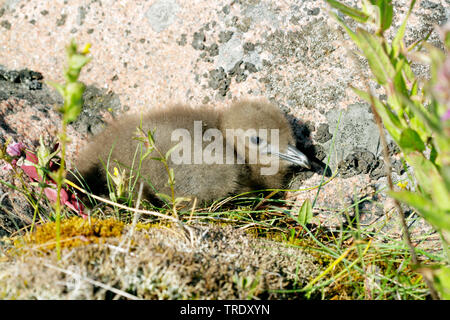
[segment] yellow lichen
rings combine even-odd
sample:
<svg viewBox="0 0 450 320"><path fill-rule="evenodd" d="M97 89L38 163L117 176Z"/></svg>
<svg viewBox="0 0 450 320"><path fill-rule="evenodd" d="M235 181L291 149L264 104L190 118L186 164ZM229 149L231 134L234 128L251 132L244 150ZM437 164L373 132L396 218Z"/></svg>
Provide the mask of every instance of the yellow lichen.
<svg viewBox="0 0 450 320"><path fill-rule="evenodd" d="M97 243L102 242L107 238L120 236L125 226L123 222L112 218L103 220L94 218L86 219L79 217L74 217L61 221L61 247L66 248L70 248L91 243ZM14 243L15 247L24 249L31 248L47 251L53 249L56 245L55 237L56 233L56 225L53 221L37 227L34 232L15 239Z"/></svg>

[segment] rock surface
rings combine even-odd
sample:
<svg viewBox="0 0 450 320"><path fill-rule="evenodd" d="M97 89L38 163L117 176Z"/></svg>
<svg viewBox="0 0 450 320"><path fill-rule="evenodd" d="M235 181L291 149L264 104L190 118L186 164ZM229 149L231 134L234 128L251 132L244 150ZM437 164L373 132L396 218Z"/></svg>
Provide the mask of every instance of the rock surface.
<svg viewBox="0 0 450 320"><path fill-rule="evenodd" d="M298 172L292 184L293 189L302 189L287 195L300 205L306 199L316 199L317 210L333 209L318 216L322 224L337 228L344 219L341 211L348 203L366 194L365 189L372 188L378 195L384 186L378 134L367 105L362 103L352 92L348 85L361 86L368 68L363 60L355 60L350 53L354 48L347 36L329 17L325 3L316 1L194 1L134 1L126 2L109 0L73 1L16 1L0 1L0 63L3 67L0 76L0 140L9 137L35 146L41 133L48 139L53 138L59 122L53 106L61 102L54 92L36 78L37 73L21 72L26 69L39 72L45 80L62 81L62 71L65 61L65 46L73 36L79 43L91 43L93 60L83 72L81 78L89 87L86 98L93 106L85 109L82 119L70 128L71 143L69 157L74 157L89 135L101 129L102 123L123 112L139 112L177 102L199 105L206 102L222 109L232 100L247 97L264 97L278 105L288 116L298 137L298 147L314 160L314 172ZM422 38L435 26L443 24L450 15L449 0L421 1L414 11L406 34L407 44ZM317 190L301 191L320 184L327 159L332 173L341 168L342 173L322 187L316 198ZM394 29L399 26L407 10L407 0L393 1L395 8ZM375 214L371 218L381 217L386 220L387 204L380 214L377 204L382 204L385 198L381 194L367 204ZM426 76L428 68L416 65L414 71L420 76ZM437 33L432 32L430 41L439 46ZM5 189L1 185L0 198L6 202ZM405 179L408 175L404 172L394 179ZM346 1L354 5L357 1Z"/></svg>

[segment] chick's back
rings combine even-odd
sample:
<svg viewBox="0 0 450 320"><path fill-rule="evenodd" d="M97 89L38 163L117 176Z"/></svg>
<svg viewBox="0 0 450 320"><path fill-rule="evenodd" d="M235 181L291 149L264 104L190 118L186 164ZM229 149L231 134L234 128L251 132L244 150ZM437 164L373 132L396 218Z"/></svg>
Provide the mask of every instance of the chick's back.
<svg viewBox="0 0 450 320"><path fill-rule="evenodd" d="M224 197L239 190L239 178L247 168L243 165L229 164L217 164L193 164L194 154L199 151L194 149L194 121L201 121L202 136L207 129L215 129L219 127L219 115L217 111L207 107L195 109L181 105L176 105L160 110L151 111L143 115L128 115L109 124L100 134L96 135L80 153L75 164L86 183L94 194L107 194L107 188L105 167L108 166L110 173L115 166L120 170L126 169L126 176L130 177L130 169L133 168L131 175L135 177L139 174L140 180L144 182L144 194L150 201L154 200L156 192L170 195L170 189L168 185L168 174L162 162L150 158L154 157L161 158L155 150L143 160L138 171L139 159L146 151L146 145L136 139L139 135L137 129L142 126L142 132L152 131L156 146L164 156L179 141L172 141L172 132L177 129L186 129L192 138L191 143L191 164L175 164L169 156L168 166L173 169L175 180L174 188L176 197L197 198L199 204ZM210 143L202 140L202 150ZM225 142L223 142L223 150L225 155Z"/></svg>

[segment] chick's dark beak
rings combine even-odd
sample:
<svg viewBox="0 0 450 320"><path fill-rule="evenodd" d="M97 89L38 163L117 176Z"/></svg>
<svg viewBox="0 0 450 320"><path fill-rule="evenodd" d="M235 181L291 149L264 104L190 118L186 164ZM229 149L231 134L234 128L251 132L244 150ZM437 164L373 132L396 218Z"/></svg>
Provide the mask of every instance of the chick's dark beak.
<svg viewBox="0 0 450 320"><path fill-rule="evenodd" d="M295 147L291 145L288 145L286 153L277 153L280 158L290 162L296 165L309 169L311 168L311 166L308 159L305 154L300 151Z"/></svg>

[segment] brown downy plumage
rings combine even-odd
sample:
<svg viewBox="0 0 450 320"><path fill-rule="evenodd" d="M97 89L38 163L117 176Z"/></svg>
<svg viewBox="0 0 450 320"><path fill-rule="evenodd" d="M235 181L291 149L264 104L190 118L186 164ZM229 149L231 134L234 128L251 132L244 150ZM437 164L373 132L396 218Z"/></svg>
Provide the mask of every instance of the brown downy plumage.
<svg viewBox="0 0 450 320"><path fill-rule="evenodd" d="M289 166L294 164L309 168L307 157L295 148L295 140L289 124L277 107L262 101L243 101L221 111L205 106L195 109L181 105L177 105L161 110L152 110L143 115L132 115L126 116L108 125L103 132L94 137L84 150L80 153L75 165L94 194L105 194L107 190L105 166L112 175L115 166L120 173L125 168L128 178L132 167L131 176L140 178L144 183L144 196L151 201L156 199L155 194L160 193L170 195L167 172L162 162L151 158L160 157L155 150L143 160L139 169L139 159L147 150L146 144L138 141L137 129L142 124L142 132L154 131L153 135L156 146L164 156L173 146L179 144L169 156L168 166L173 169L175 180L174 188L176 197L197 198L199 204L207 203L230 195L252 190L283 187L283 178ZM177 136L173 142L171 138L175 129L183 129L175 132L191 135L190 148L180 149L181 143L186 141ZM273 142L270 130L266 136L260 134L259 129L278 129L278 140L275 135ZM175 155L191 159L188 164L177 164L172 160ZM274 174L262 175L262 169L275 168ZM234 139L229 129L242 129ZM193 141L196 133L201 133L200 140ZM256 160L251 156L255 150L259 150ZM234 155L234 159L226 158L227 148L230 155ZM211 163L210 154L220 163ZM213 141L216 148L214 152L210 152ZM217 139L217 134L222 135L226 139ZM198 156L202 149L204 157ZM223 156L218 153L223 147ZM78 181L72 176L68 180Z"/></svg>

